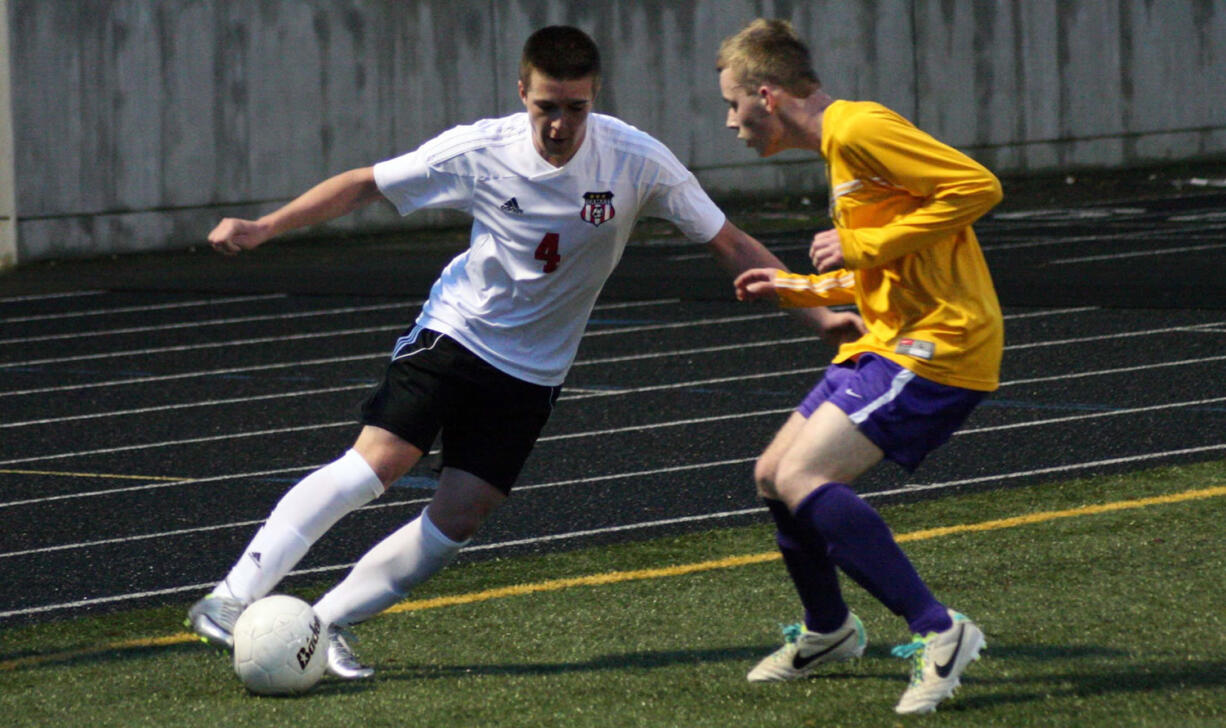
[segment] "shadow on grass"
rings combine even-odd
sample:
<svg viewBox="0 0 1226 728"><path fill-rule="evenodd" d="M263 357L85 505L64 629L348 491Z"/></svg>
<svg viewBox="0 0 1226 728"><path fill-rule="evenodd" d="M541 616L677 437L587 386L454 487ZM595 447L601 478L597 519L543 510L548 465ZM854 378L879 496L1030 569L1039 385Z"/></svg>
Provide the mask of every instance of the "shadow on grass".
<svg viewBox="0 0 1226 728"><path fill-rule="evenodd" d="M464 676L509 676L538 675L542 676L595 671L647 670L677 665L697 665L725 662L743 663L746 671L777 646L747 645L721 648L663 651L646 651L604 655L588 660L569 662L557 662L439 665L400 665L393 663L386 663L378 667L382 679L443 679ZM822 677L875 678L880 676L859 674L839 670L838 664L823 668Z"/></svg>
<svg viewBox="0 0 1226 728"><path fill-rule="evenodd" d="M228 654L195 641L185 641L180 643L170 644L124 645L98 645L64 648L53 651L25 650L9 653L0 654L0 674L9 670L55 669L77 665L102 665L169 655L195 653L216 655L228 658Z"/></svg>
<svg viewBox="0 0 1226 728"><path fill-rule="evenodd" d="M984 654L991 658L1044 661L1053 660L1067 660L1095 658L1123 659L1130 653L1125 650L1094 645L1059 645L1037 644L994 644L989 637L988 645Z"/></svg>
<svg viewBox="0 0 1226 728"><path fill-rule="evenodd" d="M988 695L976 695L972 692L959 694L958 704L964 709L976 709L1049 700L1054 698L1085 697L1126 693L1157 694L1189 689L1226 687L1226 660L1170 660L1166 661L1138 661L1134 665L1073 670L1039 675L1023 675L1004 678L967 678L965 685L994 685L1015 689Z"/></svg>

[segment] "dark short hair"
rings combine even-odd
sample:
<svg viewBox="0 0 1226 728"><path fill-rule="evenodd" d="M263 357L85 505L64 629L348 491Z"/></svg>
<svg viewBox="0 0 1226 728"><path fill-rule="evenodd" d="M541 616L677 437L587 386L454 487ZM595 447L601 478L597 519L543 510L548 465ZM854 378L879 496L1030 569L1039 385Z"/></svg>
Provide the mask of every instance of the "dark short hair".
<svg viewBox="0 0 1226 728"><path fill-rule="evenodd" d="M542 28L533 33L525 42L520 67L520 81L528 85L534 69L551 78L559 80L575 80L591 76L598 85L600 77L601 67L599 51L595 43L587 34L575 27L555 25Z"/></svg>

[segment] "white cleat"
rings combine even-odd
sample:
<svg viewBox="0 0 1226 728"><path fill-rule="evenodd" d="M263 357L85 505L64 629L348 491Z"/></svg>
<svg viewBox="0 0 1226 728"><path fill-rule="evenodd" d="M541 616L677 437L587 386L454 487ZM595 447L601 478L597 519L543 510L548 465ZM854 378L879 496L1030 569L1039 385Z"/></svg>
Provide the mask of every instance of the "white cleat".
<svg viewBox="0 0 1226 728"><path fill-rule="evenodd" d="M941 701L951 696L960 683L960 675L972 661L979 659L980 651L986 647L983 632L977 625L962 614L949 610L953 624L948 630L914 636L912 642L893 648L893 655L913 660L910 684L895 707L896 712L902 714L919 714L933 712Z"/></svg>
<svg viewBox="0 0 1226 728"><path fill-rule="evenodd" d="M189 610L187 618L184 623L206 644L227 650L233 650L233 632L235 624L245 607L240 600L211 594L196 602Z"/></svg>
<svg viewBox="0 0 1226 728"><path fill-rule="evenodd" d="M850 612L843 625L832 633L811 632L798 623L783 629L787 643L757 664L748 674L747 679L751 682L765 682L793 680L808 676L820 665L859 658L864 652L867 640L864 628L859 618Z"/></svg>
<svg viewBox="0 0 1226 728"><path fill-rule="evenodd" d="M344 680L358 680L370 678L374 675L374 669L360 662L349 645L348 640L352 640L356 643L356 638L346 630L335 625L330 625L328 629L328 642L326 670L329 674Z"/></svg>

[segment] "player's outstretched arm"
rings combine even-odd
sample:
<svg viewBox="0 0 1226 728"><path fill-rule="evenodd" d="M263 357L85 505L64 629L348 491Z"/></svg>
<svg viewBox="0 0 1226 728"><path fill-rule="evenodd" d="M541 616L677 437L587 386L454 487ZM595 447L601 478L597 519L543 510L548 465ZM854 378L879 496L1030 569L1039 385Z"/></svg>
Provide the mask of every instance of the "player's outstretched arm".
<svg viewBox="0 0 1226 728"><path fill-rule="evenodd" d="M373 168L365 167L351 170L334 176L320 183L277 210L256 220L225 218L209 234L208 241L215 250L225 255L234 255L244 250L251 250L277 235L293 230L321 223L345 215L380 198L381 194L374 180Z"/></svg>
<svg viewBox="0 0 1226 728"><path fill-rule="evenodd" d="M708 245L718 262L735 277L757 269L787 270L786 266L758 241L729 222L725 222L721 229ZM865 331L864 324L857 314L850 312L834 312L824 307L788 309L789 313L816 329L829 342L834 345L857 338ZM740 286L736 287L740 299Z"/></svg>
<svg viewBox="0 0 1226 728"><path fill-rule="evenodd" d="M734 281L734 286L737 299L741 301L750 301L777 298L775 283L775 278L779 270L774 268L754 268L741 272Z"/></svg>

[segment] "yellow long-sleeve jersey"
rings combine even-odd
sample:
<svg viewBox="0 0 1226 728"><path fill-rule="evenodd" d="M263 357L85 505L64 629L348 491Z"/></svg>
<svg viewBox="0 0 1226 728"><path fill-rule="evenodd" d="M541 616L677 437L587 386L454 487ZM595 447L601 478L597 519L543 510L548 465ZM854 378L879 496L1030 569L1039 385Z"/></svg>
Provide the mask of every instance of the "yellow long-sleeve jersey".
<svg viewBox="0 0 1226 728"><path fill-rule="evenodd" d="M831 218L840 237L845 269L814 276L780 273L775 282L782 306L801 307L856 303L868 331L863 337L840 348L836 363L865 352L877 353L928 379L948 385L984 391L997 389L1003 344L1003 319L991 277L971 224L1002 199L1000 183L984 166L928 135L883 105L871 102L835 101L824 111L821 150L829 172Z"/></svg>

